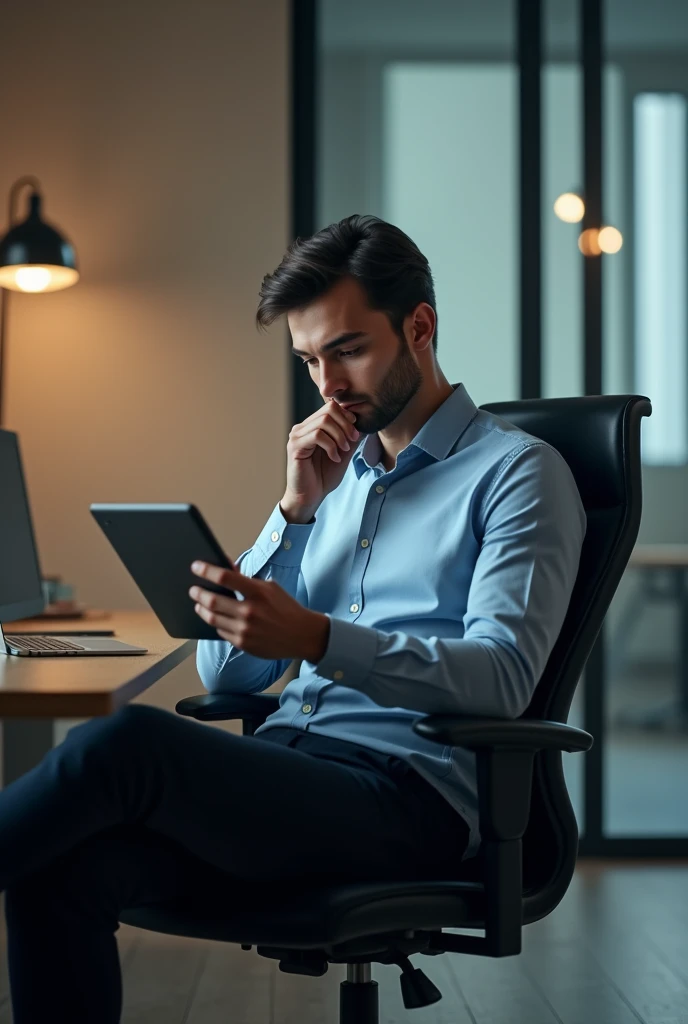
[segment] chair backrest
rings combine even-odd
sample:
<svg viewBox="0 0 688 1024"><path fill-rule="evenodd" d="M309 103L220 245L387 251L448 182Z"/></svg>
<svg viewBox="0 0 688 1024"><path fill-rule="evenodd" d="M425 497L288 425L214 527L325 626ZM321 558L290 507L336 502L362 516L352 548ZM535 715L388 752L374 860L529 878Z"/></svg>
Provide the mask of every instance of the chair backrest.
<svg viewBox="0 0 688 1024"><path fill-rule="evenodd" d="M490 404L480 407L554 446L566 460L573 473L587 516L587 528L577 577L565 620L525 716L566 723L575 689L637 539L642 509L640 434L642 417L651 415L650 399L636 395L606 395L551 399L534 399ZM578 845L578 829L564 780L560 751L538 753L535 760L530 821L523 839L524 894L532 914L548 913L564 895L574 871Z"/></svg>

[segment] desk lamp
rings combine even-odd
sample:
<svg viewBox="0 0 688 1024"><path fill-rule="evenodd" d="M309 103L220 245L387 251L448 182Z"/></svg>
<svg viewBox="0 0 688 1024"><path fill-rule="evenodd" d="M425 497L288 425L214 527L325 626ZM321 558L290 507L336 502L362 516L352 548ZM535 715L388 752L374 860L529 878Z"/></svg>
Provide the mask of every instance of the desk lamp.
<svg viewBox="0 0 688 1024"><path fill-rule="evenodd" d="M8 310L9 290L34 293L60 290L76 283L79 279L75 250L63 235L44 221L41 216L42 196L38 179L26 175L14 182L9 194L9 229L0 242L0 428L3 424L3 368ZM28 217L17 224L16 209L19 193L26 185L31 187Z"/></svg>

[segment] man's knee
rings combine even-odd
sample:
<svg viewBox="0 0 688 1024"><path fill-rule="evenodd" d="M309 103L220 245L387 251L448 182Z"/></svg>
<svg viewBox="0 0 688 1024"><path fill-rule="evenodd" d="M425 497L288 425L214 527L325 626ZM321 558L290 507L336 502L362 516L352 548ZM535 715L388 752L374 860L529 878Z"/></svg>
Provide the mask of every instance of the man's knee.
<svg viewBox="0 0 688 1024"><path fill-rule="evenodd" d="M113 746L121 745L130 751L135 743L149 744L154 736L174 722L175 715L165 710L141 704L128 704L109 715L94 718L69 730L65 739L65 743L87 744L98 748L104 746L111 750Z"/></svg>

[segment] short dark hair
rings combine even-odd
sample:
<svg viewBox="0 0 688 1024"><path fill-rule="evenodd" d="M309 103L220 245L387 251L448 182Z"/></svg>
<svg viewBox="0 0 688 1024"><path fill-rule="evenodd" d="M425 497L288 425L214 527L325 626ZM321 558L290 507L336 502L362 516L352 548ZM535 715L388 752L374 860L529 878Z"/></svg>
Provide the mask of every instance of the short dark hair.
<svg viewBox="0 0 688 1024"><path fill-rule="evenodd" d="M385 311L396 332L401 335L404 318L421 302L428 303L437 314L433 279L428 261L408 235L395 226L371 215L355 214L334 223L305 239L298 238L290 244L280 264L274 272L263 279L256 319L259 328L266 328L282 314L305 306L323 295L343 277L351 276L363 287L371 309ZM437 327L431 344L437 352Z"/></svg>

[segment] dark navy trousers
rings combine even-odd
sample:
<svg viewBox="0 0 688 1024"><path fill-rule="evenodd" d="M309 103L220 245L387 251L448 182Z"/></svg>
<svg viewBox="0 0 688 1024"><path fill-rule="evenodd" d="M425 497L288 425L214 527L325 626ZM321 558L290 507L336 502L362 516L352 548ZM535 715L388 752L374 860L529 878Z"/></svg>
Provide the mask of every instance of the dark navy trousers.
<svg viewBox="0 0 688 1024"><path fill-rule="evenodd" d="M242 881L250 879L280 888L361 880L457 877L468 838L468 826L435 789L401 759L350 743L291 728L274 728L256 737L244 737L148 705L135 704L77 726L39 764L0 793L0 889L5 890L9 967L14 1024L117 1024L121 1019L122 988L116 936L121 910L159 902L198 906L242 899Z"/></svg>

